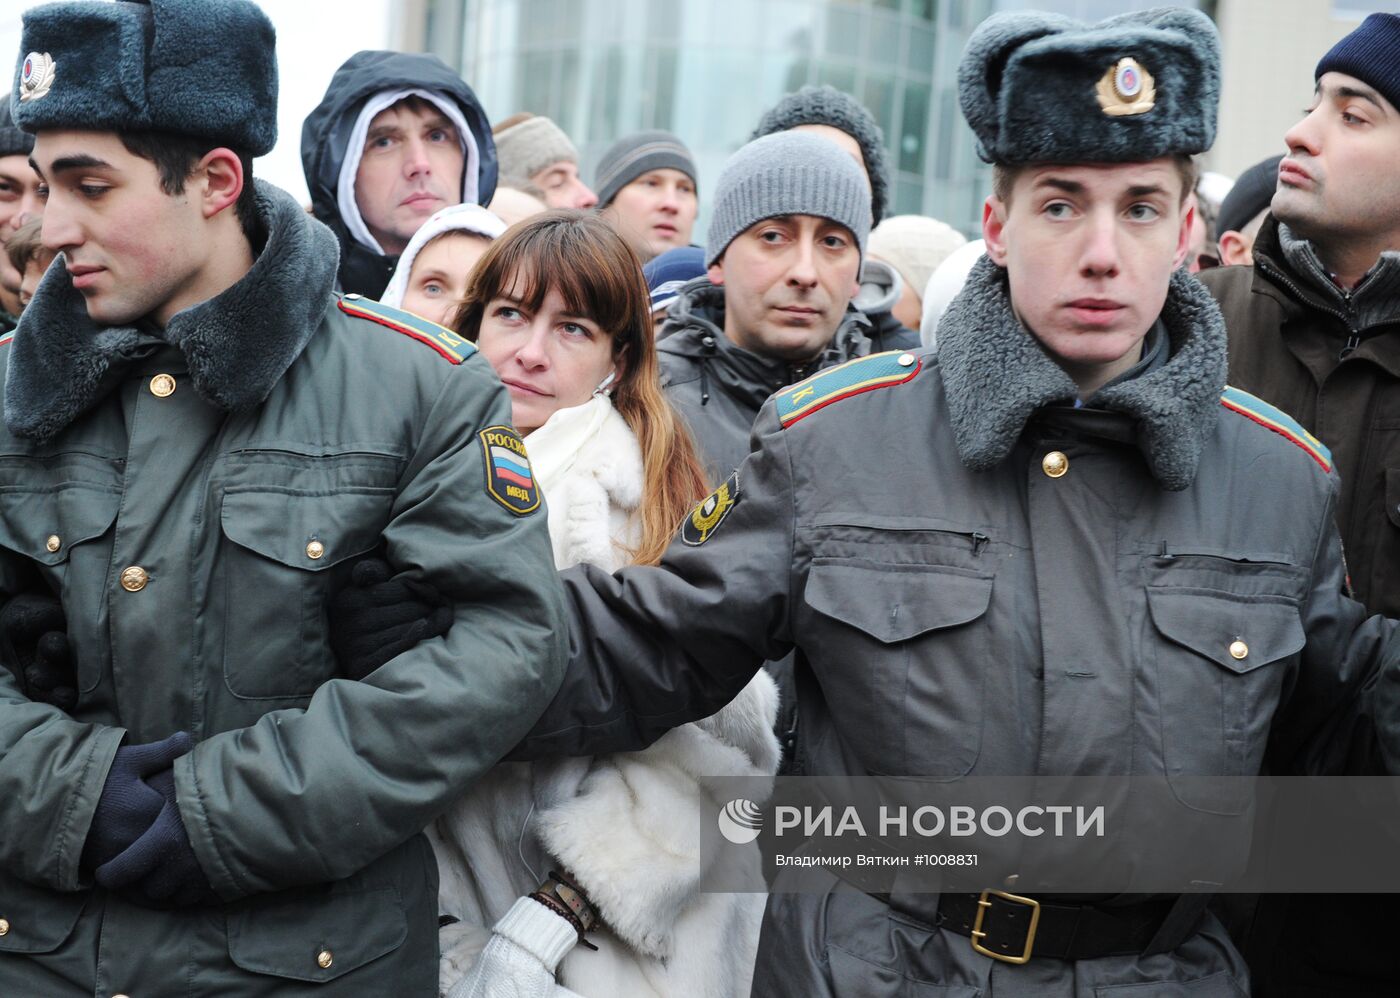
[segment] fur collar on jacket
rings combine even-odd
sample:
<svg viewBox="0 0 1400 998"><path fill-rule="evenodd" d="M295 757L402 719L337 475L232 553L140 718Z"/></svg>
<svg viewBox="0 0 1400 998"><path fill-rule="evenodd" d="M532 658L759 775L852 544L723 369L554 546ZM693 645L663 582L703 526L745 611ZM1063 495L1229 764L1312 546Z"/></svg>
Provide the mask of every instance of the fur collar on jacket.
<svg viewBox="0 0 1400 998"><path fill-rule="evenodd" d="M974 471L989 470L1007 457L1035 411L1055 403L1072 404L1079 394L1075 383L1048 355L1012 311L1005 271L984 257L975 265L962 292L954 300L939 326L939 369L944 382L956 444L963 462ZM1165 364L1138 377L1103 388L1087 402L1091 407L1123 413L1137 420L1139 444L1156 480L1168 491L1186 490L1194 480L1201 450L1218 417L1220 396L1226 382L1226 337L1223 319L1209 292L1191 276L1179 270L1173 274L1162 316L1172 354Z"/></svg>
<svg viewBox="0 0 1400 998"><path fill-rule="evenodd" d="M269 237L247 275L220 294L174 315L160 337L184 353L195 390L209 403L233 413L262 404L321 323L334 282L338 249L332 233L309 217L289 194L258 180L256 201ZM63 266L51 267L21 319L13 344L5 386L4 416L15 435L43 440L58 434L114 386L117 369L143 335L136 327L101 327L89 318L84 301Z"/></svg>

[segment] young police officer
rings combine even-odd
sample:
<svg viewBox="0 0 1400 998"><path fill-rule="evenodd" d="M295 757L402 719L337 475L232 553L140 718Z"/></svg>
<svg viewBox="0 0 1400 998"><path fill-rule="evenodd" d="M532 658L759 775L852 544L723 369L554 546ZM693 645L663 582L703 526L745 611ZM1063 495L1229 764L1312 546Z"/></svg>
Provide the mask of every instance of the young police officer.
<svg viewBox="0 0 1400 998"><path fill-rule="evenodd" d="M574 631L566 683L520 755L632 749L728 701L762 662L801 649L799 749L809 774L888 774L946 781L987 775L1120 774L1173 791L1179 815L1246 805L1190 775L1256 775L1268 756L1275 771L1334 769L1348 747L1371 759L1376 748L1363 722L1379 675L1394 688L1400 647L1392 625L1344 597L1345 573L1333 519L1338 485L1327 451L1280 412L1225 386L1225 330L1208 293L1178 269L1187 251L1192 155L1212 144L1219 77L1218 35L1204 14L1179 8L1127 15L1087 28L1062 17L1025 13L993 16L973 34L959 72L963 110L999 176L983 217L988 251L940 326L938 355L884 353L829 370L773 396L759 415L748 460L687 522L660 567L566 574ZM1172 994L1235 998L1248 986L1245 966L1213 916L1172 901L1040 899L1035 932L1025 902L996 895L869 895L834 884L829 894L772 896L753 989L756 996L1073 995L1082 998ZM986 936L968 939L979 900L989 903Z"/></svg>
<svg viewBox="0 0 1400 998"><path fill-rule="evenodd" d="M0 669L0 995L436 995L437 866L419 829L518 739L559 682L564 616L539 496L510 423L509 401L486 363L449 331L333 290L336 239L284 192L252 181L248 164L275 142L276 68L272 25L248 0L55 3L26 13L12 109L19 125L36 136L31 160L47 193L43 240L60 254L13 335L0 341L5 423L0 429L0 599L42 588L61 595L77 670L76 703L68 714L24 694L24 678ZM376 548L401 572L451 594L451 630L394 658L359 683L336 677L324 607L349 574L349 558Z"/></svg>

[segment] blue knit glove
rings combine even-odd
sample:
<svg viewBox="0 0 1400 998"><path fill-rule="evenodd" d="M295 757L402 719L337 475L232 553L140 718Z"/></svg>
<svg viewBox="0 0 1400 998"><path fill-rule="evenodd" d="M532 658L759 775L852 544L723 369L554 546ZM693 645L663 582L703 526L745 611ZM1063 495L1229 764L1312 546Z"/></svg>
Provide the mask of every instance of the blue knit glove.
<svg viewBox="0 0 1400 998"><path fill-rule="evenodd" d="M93 871L98 884L137 904L157 908L180 907L217 900L194 854L177 805L172 765L175 759L190 752L194 742L186 732L179 732L159 742L119 748L97 807L82 858L83 868Z"/></svg>

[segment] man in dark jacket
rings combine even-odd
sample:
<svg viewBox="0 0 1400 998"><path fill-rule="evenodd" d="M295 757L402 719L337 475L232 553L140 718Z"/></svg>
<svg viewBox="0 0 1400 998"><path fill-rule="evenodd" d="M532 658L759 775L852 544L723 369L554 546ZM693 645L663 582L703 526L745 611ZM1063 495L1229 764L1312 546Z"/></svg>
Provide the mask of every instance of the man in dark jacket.
<svg viewBox="0 0 1400 998"><path fill-rule="evenodd" d="M972 35L960 71L962 107L999 179L982 226L988 249L941 325L938 355L878 354L820 373L765 402L745 464L693 512L659 566L565 573L574 636L565 684L518 757L634 749L729 700L763 660L802 650L800 748L812 775L888 774L948 782L990 775L1123 774L1176 795L1156 822L1248 808L1249 789L1191 780L1191 775L1254 775L1262 769L1326 771L1395 750L1400 632L1344 595L1345 571L1334 521L1339 485L1327 451L1281 412L1225 385L1225 326L1209 295L1179 268L1187 254L1194 155L1213 141L1219 74L1218 35L1200 12L1175 8L1119 17L1091 29L1049 14L995 15ZM1009 897L993 888L974 894L865 893L832 877L827 893L770 896L753 991L758 996L902 996L921 988L953 996L1173 994L1229 998L1248 992L1246 968L1216 919L1188 902ZM1383 718L1378 747L1368 719Z"/></svg>
<svg viewBox="0 0 1400 998"><path fill-rule="evenodd" d="M339 288L378 299L393 274L400 254L422 223L440 208L460 203L489 203L497 182L497 158L488 119L471 88L435 55L362 50L338 68L322 100L303 124L301 154L315 217L331 228L340 244Z"/></svg>
<svg viewBox="0 0 1400 998"><path fill-rule="evenodd" d="M750 142L730 158L718 180L705 254L708 277L687 284L671 307L658 348L667 397L685 418L713 481L720 481L746 457L752 424L767 397L817 371L873 351L864 317L849 309L871 221L864 178L851 159L826 140L798 133L780 133Z"/></svg>
<svg viewBox="0 0 1400 998"><path fill-rule="evenodd" d="M1334 453L1341 482L1336 514L1356 597L1372 611L1400 617L1400 172L1400 60L1400 16L1374 13L1323 57L1316 68L1316 94L1309 113L1289 130L1270 217L1263 222L1253 247L1254 265L1211 270L1199 275L1220 303L1230 335L1230 381L1289 412ZM1242 938L1261 996L1378 996L1398 993L1400 972L1393 957L1356 938L1347 927L1364 923L1371 939L1400 930L1396 896L1301 896L1264 898Z"/></svg>
<svg viewBox="0 0 1400 998"><path fill-rule="evenodd" d="M5 419L0 433L0 611L41 592L60 597L68 634L52 633L77 669L65 695L31 669L0 669L0 995L60 998L100 995L437 995L437 867L420 829L516 742L559 683L565 624L538 488L504 487L505 464L529 474L504 391L486 362L451 332L358 297L335 295L336 239L283 191L251 180L249 163L275 143L276 67L272 24L247 0L55 3L26 12L14 115L35 138L32 159L47 194L42 238L59 253L13 334L0 340ZM427 641L381 647L383 666L353 682L332 655L325 605L349 580L352 559L374 550L406 579L451 593L452 619Z"/></svg>

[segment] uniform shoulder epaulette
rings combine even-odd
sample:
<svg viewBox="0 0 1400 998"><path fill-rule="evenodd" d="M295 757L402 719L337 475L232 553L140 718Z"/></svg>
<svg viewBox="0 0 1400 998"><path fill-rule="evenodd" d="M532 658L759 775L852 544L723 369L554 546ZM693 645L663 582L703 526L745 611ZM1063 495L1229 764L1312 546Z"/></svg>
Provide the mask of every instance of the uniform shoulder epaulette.
<svg viewBox="0 0 1400 998"><path fill-rule="evenodd" d="M446 327L391 306L352 293L341 296L338 301L339 309L348 315L369 320L426 344L454 364L460 364L477 349L474 345Z"/></svg>
<svg viewBox="0 0 1400 998"><path fill-rule="evenodd" d="M873 390L907 382L918 374L922 366L921 360L911 352L889 351L858 358L822 371L778 393L775 404L781 425L786 428L812 413L841 400Z"/></svg>
<svg viewBox="0 0 1400 998"><path fill-rule="evenodd" d="M9 345L15 339L15 334L13 331L0 337L0 347Z"/></svg>
<svg viewBox="0 0 1400 998"><path fill-rule="evenodd" d="M1264 401L1235 387L1227 385L1221 397L1221 402L1223 406L1282 436L1300 448L1328 473L1332 470L1332 458L1329 449L1288 414Z"/></svg>

